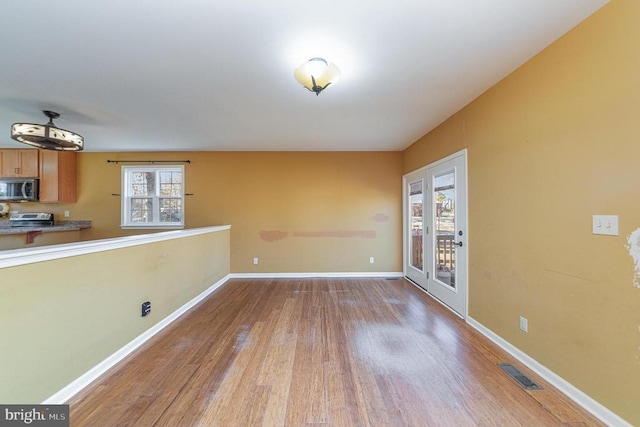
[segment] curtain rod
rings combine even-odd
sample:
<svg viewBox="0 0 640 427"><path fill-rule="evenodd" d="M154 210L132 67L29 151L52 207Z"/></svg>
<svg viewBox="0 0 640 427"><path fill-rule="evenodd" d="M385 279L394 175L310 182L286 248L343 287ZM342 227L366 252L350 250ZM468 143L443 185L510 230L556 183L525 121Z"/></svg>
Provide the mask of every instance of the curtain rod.
<svg viewBox="0 0 640 427"><path fill-rule="evenodd" d="M123 163L152 163L150 164L159 163L191 163L190 160L107 160L107 163L116 163L114 164Z"/></svg>

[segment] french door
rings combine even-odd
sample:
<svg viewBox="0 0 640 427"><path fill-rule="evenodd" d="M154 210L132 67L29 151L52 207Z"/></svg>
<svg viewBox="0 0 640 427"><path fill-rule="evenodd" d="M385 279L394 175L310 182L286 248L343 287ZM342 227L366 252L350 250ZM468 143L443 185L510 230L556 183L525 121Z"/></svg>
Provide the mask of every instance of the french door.
<svg viewBox="0 0 640 427"><path fill-rule="evenodd" d="M423 214L425 181L423 173L419 172L405 176L405 242L405 275L413 281L424 288L427 286L424 264L425 257L424 254L424 225L425 219Z"/></svg>
<svg viewBox="0 0 640 427"><path fill-rule="evenodd" d="M466 150L462 151L404 176L404 231L405 275L461 316L466 318L467 294L467 202L466 177Z"/></svg>

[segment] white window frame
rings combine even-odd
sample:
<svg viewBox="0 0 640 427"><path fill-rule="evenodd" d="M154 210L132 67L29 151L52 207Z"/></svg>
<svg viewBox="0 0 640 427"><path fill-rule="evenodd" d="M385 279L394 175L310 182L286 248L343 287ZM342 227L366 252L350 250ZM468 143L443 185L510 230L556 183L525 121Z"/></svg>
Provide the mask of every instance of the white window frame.
<svg viewBox="0 0 640 427"><path fill-rule="evenodd" d="M122 188L121 195L121 229L183 229L185 216L185 176L184 165L164 165L162 166L122 166L121 177ZM151 196L153 200L153 221L142 223L129 221L131 209L131 199L136 197L129 193L131 187L129 184L131 173L140 171L145 172L155 172L158 176L161 171L180 171L182 174L182 191L180 197L173 197L181 199L182 213L180 222L159 222L159 215L160 211L159 202L161 198L159 193L160 187L158 184L155 189L155 195ZM159 184L159 178L155 181Z"/></svg>

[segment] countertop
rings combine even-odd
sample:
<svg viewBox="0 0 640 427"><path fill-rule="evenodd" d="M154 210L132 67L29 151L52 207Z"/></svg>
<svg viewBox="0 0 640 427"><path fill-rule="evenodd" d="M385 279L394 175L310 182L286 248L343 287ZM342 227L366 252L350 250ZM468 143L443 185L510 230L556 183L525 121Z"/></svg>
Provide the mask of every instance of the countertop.
<svg viewBox="0 0 640 427"><path fill-rule="evenodd" d="M0 222L0 235L9 235L22 234L32 232L49 232L72 231L91 228L91 221L80 220L76 221L56 221L53 226L18 227L12 227L7 219Z"/></svg>

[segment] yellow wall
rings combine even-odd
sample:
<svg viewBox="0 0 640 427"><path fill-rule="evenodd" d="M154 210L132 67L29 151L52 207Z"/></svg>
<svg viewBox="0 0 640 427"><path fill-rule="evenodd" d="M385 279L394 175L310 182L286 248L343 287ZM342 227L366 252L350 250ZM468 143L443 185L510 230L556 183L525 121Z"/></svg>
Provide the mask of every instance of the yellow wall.
<svg viewBox="0 0 640 427"><path fill-rule="evenodd" d="M640 425L640 290L634 286L634 265L626 248L627 236L640 226L640 166L640 133L637 128L640 112L640 2L633 0L615 0L405 151L403 171L408 172L464 148L468 148L469 228L469 315L474 318L631 423ZM592 235L592 214L618 214L620 221L620 236ZM529 318L529 334L519 331L519 315Z"/></svg>
<svg viewBox="0 0 640 427"><path fill-rule="evenodd" d="M1 269L0 294L0 320L3 346L0 352L0 402L7 403L42 402L224 277L229 273L229 229L216 232L55 260ZM151 300L152 308L150 315L141 318L141 304Z"/></svg>
<svg viewBox="0 0 640 427"><path fill-rule="evenodd" d="M114 160L148 159L191 160L185 167L186 192L194 194L186 198L186 228L224 224L232 224L231 272L254 273L279 272L402 272L401 233L401 196L402 152L196 152L132 153L84 153L78 155L78 203L69 205L15 204L10 208L53 211L60 220L64 211L69 209L72 219L93 221L92 228L81 232L82 240L89 240L140 233L136 231L120 229L120 197L111 195L120 193L121 165L107 163L107 159ZM252 264L254 256L259 258L259 265ZM369 264L369 257L374 257L375 263Z"/></svg>

